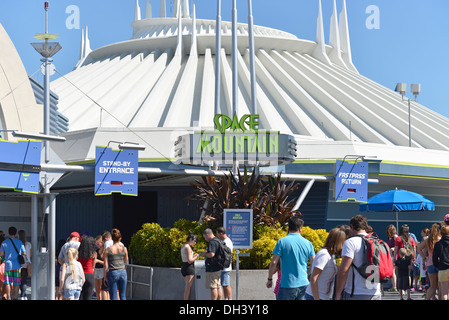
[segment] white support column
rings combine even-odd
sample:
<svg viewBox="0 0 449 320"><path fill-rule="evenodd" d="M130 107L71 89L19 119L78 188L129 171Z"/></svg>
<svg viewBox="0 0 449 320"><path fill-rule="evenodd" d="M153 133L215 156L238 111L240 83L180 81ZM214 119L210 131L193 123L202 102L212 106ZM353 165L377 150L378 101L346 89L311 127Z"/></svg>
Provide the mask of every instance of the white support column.
<svg viewBox="0 0 449 320"><path fill-rule="evenodd" d="M324 29L322 11L322 7L321 0L319 0L319 9L317 21L317 31L316 38L317 46L314 50L312 54L312 56L324 63L328 65L332 65L332 64L326 52L325 42Z"/></svg>

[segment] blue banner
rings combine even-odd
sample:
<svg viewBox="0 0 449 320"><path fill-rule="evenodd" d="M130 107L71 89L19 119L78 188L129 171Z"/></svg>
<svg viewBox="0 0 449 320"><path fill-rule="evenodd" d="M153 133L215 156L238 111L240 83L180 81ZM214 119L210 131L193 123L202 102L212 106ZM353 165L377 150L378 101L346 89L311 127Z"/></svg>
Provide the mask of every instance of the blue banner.
<svg viewBox="0 0 449 320"><path fill-rule="evenodd" d="M231 239L234 249L251 249L253 241L253 209L224 209L223 219L224 223L224 227L226 231L227 236Z"/></svg>
<svg viewBox="0 0 449 320"><path fill-rule="evenodd" d="M353 161L351 162L338 160L336 161L335 180L335 201L347 201L366 202L368 194L368 163L361 161Z"/></svg>
<svg viewBox="0 0 449 320"><path fill-rule="evenodd" d="M120 193L123 195L138 196L138 150L115 150L109 147L97 146L96 151L95 180L95 195L109 195L113 193Z"/></svg>
<svg viewBox="0 0 449 320"><path fill-rule="evenodd" d="M39 193L39 181L41 154L41 141L21 140L16 142L0 140L0 188L14 189L14 191L28 193Z"/></svg>

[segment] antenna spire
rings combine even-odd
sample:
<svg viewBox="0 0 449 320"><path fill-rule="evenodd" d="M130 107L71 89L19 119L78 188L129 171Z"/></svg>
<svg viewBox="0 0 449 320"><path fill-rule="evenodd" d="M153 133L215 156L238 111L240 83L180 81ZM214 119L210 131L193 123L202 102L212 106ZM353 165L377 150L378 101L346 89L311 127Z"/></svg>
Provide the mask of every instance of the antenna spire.
<svg viewBox="0 0 449 320"><path fill-rule="evenodd" d="M336 0L334 0L333 3L333 13L331 17L330 33L329 38L329 43L333 48L329 56L330 60L337 65L338 65L347 69L347 67L342 58L341 53L341 48L339 31L338 22L336 3Z"/></svg>
<svg viewBox="0 0 449 320"><path fill-rule="evenodd" d="M317 31L316 38L317 46L314 50L312 55L317 59L323 62L328 65L332 65L331 61L327 55L325 45L324 27L323 23L322 6L321 0L319 0L319 9L317 23Z"/></svg>
<svg viewBox="0 0 449 320"><path fill-rule="evenodd" d="M165 0L161 0L160 5L160 16L161 18L165 18L166 16L166 2Z"/></svg>
<svg viewBox="0 0 449 320"><path fill-rule="evenodd" d="M146 7L146 11L145 18L148 19L152 18L152 7L150 1L151 0L147 0Z"/></svg>
<svg viewBox="0 0 449 320"><path fill-rule="evenodd" d="M135 10L134 21L141 20L141 10L139 5L139 1L137 0L135 0Z"/></svg>
<svg viewBox="0 0 449 320"><path fill-rule="evenodd" d="M348 22L346 4L346 0L343 0L343 5L342 10L340 14L339 21L339 27L340 37L341 49L343 53L342 57L347 67L351 70L358 73L358 71L353 64L352 59L351 47L350 42Z"/></svg>

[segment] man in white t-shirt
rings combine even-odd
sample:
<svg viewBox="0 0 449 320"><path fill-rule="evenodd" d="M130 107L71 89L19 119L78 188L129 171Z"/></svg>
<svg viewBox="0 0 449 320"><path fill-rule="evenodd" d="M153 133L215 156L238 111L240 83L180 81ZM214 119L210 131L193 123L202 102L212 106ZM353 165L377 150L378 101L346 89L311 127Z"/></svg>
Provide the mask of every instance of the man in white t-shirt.
<svg viewBox="0 0 449 320"><path fill-rule="evenodd" d="M232 292L230 282L230 273L232 269L232 262L231 264L228 268L224 268L222 271L221 276L221 283L223 290L223 296L224 300L232 300ZM224 227L218 227L216 233L217 231L217 237L221 240L230 248L232 253L233 248L233 244L231 240L226 234Z"/></svg>
<svg viewBox="0 0 449 320"><path fill-rule="evenodd" d="M60 251L58 258L58 261L61 266L63 265L65 261L68 261L67 252L67 251L70 247L74 247L77 251L80 245L81 238L78 232L74 231L70 235L68 240L63 246Z"/></svg>
<svg viewBox="0 0 449 320"><path fill-rule="evenodd" d="M370 228L366 217L360 215L356 215L350 220L351 237L345 241L342 251L342 259L340 267L337 274L337 279L336 300L380 300L381 298L380 284L371 282L364 279L352 265L353 263L357 268L362 264L364 252L363 251L363 240L360 236L369 234L366 232Z"/></svg>

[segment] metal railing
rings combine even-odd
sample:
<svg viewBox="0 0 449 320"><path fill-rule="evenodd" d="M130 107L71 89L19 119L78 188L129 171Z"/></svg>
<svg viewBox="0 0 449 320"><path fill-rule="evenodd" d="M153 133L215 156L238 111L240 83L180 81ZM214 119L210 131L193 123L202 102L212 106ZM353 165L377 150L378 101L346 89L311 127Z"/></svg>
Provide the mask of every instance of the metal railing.
<svg viewBox="0 0 449 320"><path fill-rule="evenodd" d="M148 287L149 299L150 300L154 299L153 298L152 292L153 280L153 268L151 267L137 265L131 264L127 264L126 266L128 273L128 286L130 290L128 295L130 299L134 299L134 287L135 285L140 286L144 286ZM148 280L150 281L146 282L136 281L142 278L141 274L146 272L144 271L147 271L149 276ZM136 269L138 269L140 274L139 279L135 280L134 277L135 277Z"/></svg>

